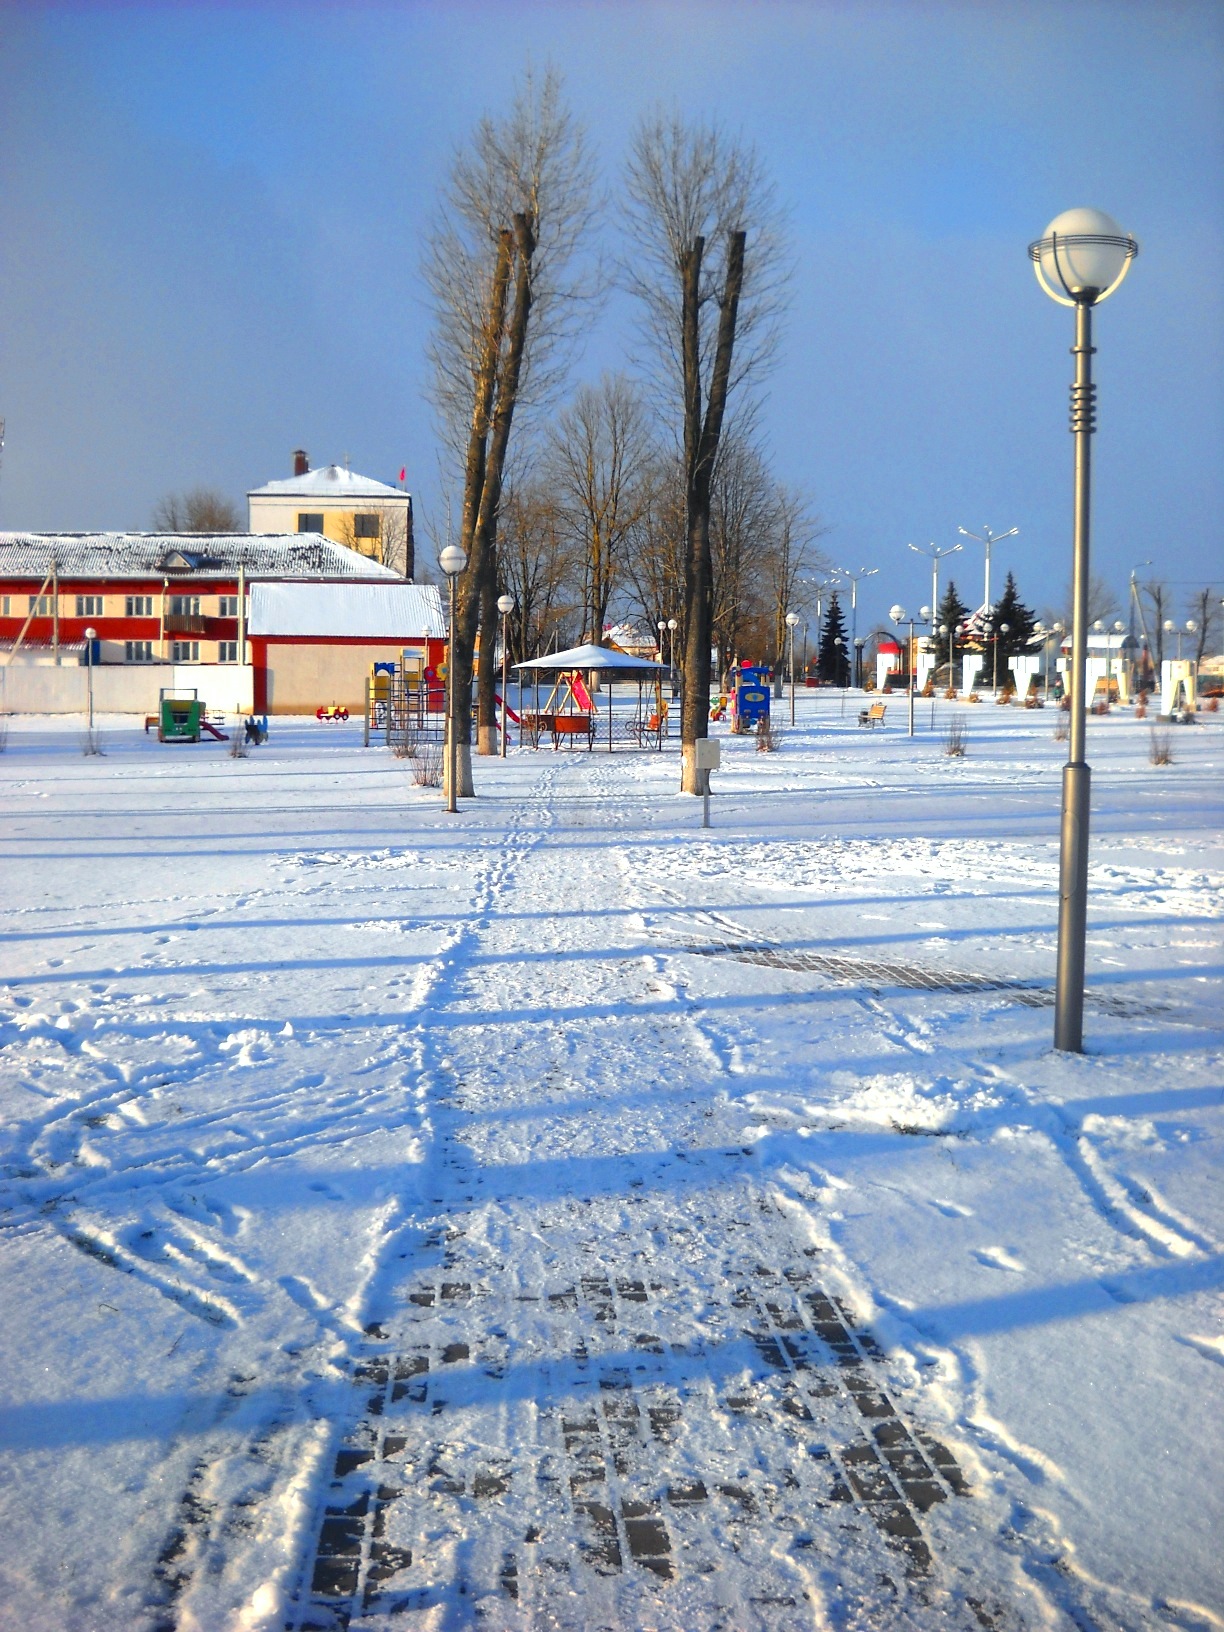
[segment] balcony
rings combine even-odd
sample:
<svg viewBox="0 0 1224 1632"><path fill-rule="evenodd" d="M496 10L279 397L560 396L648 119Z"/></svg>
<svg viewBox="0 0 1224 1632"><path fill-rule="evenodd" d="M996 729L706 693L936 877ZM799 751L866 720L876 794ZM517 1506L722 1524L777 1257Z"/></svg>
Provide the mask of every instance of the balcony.
<svg viewBox="0 0 1224 1632"><path fill-rule="evenodd" d="M202 615L194 614L168 613L164 620L165 635L190 635L197 636L205 634L207 621Z"/></svg>

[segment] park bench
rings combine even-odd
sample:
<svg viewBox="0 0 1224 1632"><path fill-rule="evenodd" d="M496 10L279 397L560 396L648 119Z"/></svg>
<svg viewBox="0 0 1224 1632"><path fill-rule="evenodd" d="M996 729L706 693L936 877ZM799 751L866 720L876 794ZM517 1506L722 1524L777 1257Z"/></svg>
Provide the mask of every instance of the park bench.
<svg viewBox="0 0 1224 1632"><path fill-rule="evenodd" d="M587 739L589 749L593 747L595 731L595 719L593 715L585 713L570 714L550 711L524 711L522 718L524 734L533 747L538 746L541 736L546 733L551 735L554 749L558 748L562 737L572 738L583 737Z"/></svg>
<svg viewBox="0 0 1224 1632"><path fill-rule="evenodd" d="M859 711L858 722L860 727L871 729L884 724L886 709L886 704L879 702L871 704L868 708Z"/></svg>

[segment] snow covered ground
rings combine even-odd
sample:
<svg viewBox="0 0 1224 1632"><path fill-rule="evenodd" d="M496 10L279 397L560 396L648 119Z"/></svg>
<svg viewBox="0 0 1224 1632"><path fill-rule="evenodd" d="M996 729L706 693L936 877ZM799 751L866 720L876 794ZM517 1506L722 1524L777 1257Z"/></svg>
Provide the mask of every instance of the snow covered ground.
<svg viewBox="0 0 1224 1632"><path fill-rule="evenodd" d="M1086 1055L1050 1051L1060 761L1052 713L967 707L968 757L946 758L924 702L913 742L895 705L885 731L860 732L836 695L804 696L776 755L727 737L707 833L698 802L677 795L677 753L546 751L475 763L479 794L454 818L382 746L362 750L359 727L275 720L271 742L237 760L222 745L162 746L121 722L103 722L105 758L82 757L79 724L12 720L1 768L4 874L0 976L0 1264L5 1292L0 1399L0 1627L42 1632L404 1627L517 1629L1224 1628L1221 1115L1224 1087L1220 808L1224 718L1173 731L1174 765L1150 766L1147 727L1122 714L1090 722L1094 804Z"/></svg>

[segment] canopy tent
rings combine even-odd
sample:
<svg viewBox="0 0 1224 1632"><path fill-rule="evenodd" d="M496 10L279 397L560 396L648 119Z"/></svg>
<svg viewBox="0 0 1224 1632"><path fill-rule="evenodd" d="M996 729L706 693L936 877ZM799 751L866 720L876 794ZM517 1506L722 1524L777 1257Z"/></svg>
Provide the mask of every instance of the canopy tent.
<svg viewBox="0 0 1224 1632"><path fill-rule="evenodd" d="M518 669L558 672L577 670L623 673L648 671L665 672L668 666L657 661L638 658L617 649L587 643L579 646L514 665Z"/></svg>
<svg viewBox="0 0 1224 1632"><path fill-rule="evenodd" d="M618 677L638 681L638 712L641 719L641 685L649 678L656 679L667 670L667 666L656 661L639 658L618 649L591 643L586 644L517 664L515 670L533 672L537 685L537 706L530 717L537 741L540 729L546 724L552 732L555 746L566 717L552 714L545 720L538 707L538 684L541 673L556 677L553 693L554 698L562 676L593 672L606 677L609 683L608 714L608 749L612 749L612 711L611 682ZM582 691L581 703L589 712L580 717L585 718L591 747L594 741L594 706L577 679L569 683L570 697L577 701L576 687ZM656 732L660 750L662 746L662 716L665 711L661 707L651 727Z"/></svg>

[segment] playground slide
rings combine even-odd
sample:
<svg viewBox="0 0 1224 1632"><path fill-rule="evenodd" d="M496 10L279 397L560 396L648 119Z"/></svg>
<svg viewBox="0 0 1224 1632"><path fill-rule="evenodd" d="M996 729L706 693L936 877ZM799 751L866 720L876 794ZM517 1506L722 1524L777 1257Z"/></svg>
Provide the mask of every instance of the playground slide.
<svg viewBox="0 0 1224 1632"><path fill-rule="evenodd" d="M521 724L519 715L507 704L503 700L500 695L495 692L495 701L499 706L503 707L509 720L517 725Z"/></svg>
<svg viewBox="0 0 1224 1632"><path fill-rule="evenodd" d="M228 733L219 730L205 719L200 719L200 726L201 732L207 733L216 740L225 741L230 740Z"/></svg>

